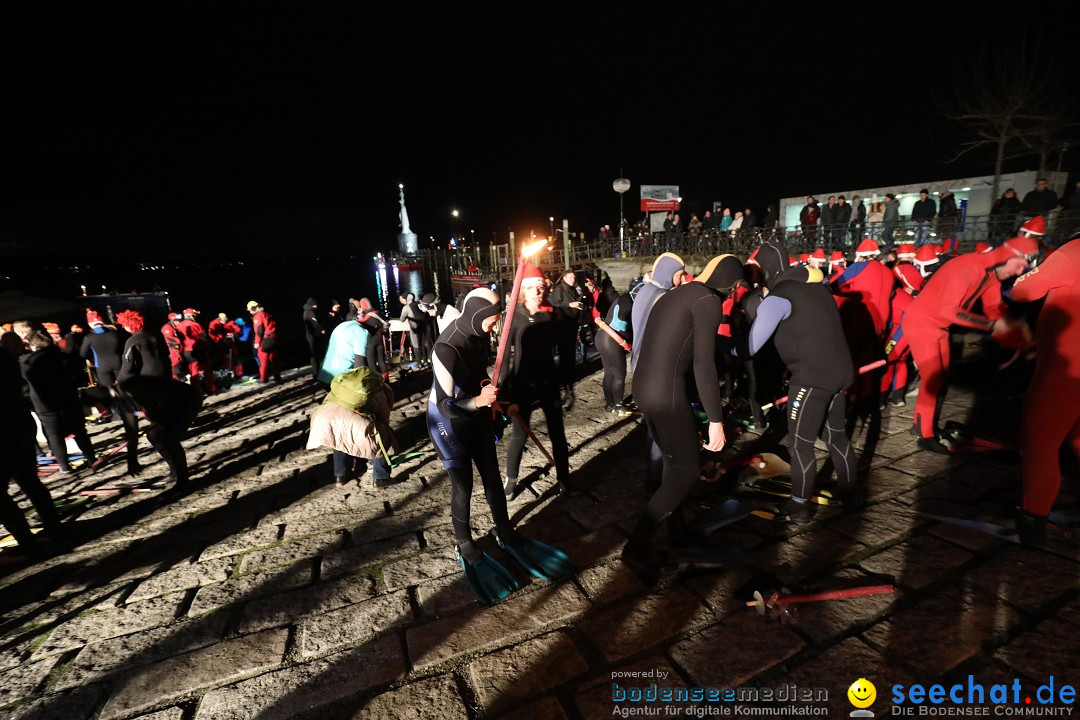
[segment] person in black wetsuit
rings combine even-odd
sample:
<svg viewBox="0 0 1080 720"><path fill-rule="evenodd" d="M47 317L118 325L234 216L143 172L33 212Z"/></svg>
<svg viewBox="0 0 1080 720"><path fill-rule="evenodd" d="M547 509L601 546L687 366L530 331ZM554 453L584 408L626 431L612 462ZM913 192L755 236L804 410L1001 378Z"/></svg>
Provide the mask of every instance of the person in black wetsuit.
<svg viewBox="0 0 1080 720"><path fill-rule="evenodd" d="M470 523L470 505L473 480L471 464L475 464L481 478L498 542L520 565L539 578L551 581L563 580L576 569L560 551L518 534L509 519L496 457L493 416L490 407L496 400L498 388L485 382L489 350L489 333L501 316L499 297L487 288L479 288L466 295L461 314L437 339L432 356L433 385L427 408L427 422L430 436L451 480L451 519L460 559L468 583L481 603L494 604L518 588L516 581L502 565L474 545Z"/></svg>
<svg viewBox="0 0 1080 720"><path fill-rule="evenodd" d="M309 297L303 306L302 320L304 325L305 338L309 347L312 371L312 379L318 381L318 372L321 367L326 350L327 332L318 309L317 301L313 297Z"/></svg>
<svg viewBox="0 0 1080 720"><path fill-rule="evenodd" d="M37 455L36 428L30 412L31 407L24 396L19 361L4 348L0 348L0 439L0 484L0 521L27 554L37 554L41 545L34 537L22 511L8 493L9 482L14 480L34 506L47 532L55 536L61 533L60 519L49 492L37 475Z"/></svg>
<svg viewBox="0 0 1080 720"><path fill-rule="evenodd" d="M654 262L651 270L647 275L648 279L631 291L634 301L631 316L631 324L639 341L632 345L631 356L631 372L635 374L636 381L637 366L641 350L640 340L644 336L651 310L659 298L672 289L680 286L686 274L685 263L680 257L672 253L662 253ZM647 450L648 460L645 483L646 492L653 493L660 487L663 465L662 456L654 439L650 433L647 437Z"/></svg>
<svg viewBox="0 0 1080 720"><path fill-rule="evenodd" d="M83 340L80 355L85 360L91 360L95 368L98 383L107 388L111 388L115 385L117 376L122 364L122 353L125 340L116 330L105 327L101 318L96 312L88 311L87 314L90 331Z"/></svg>
<svg viewBox="0 0 1080 720"><path fill-rule="evenodd" d="M413 354L413 360L421 366L425 365L429 362L431 349L430 343L425 347L425 317L413 293L408 293L407 296L400 296L399 299L403 306L400 321L407 324L409 329L409 339Z"/></svg>
<svg viewBox="0 0 1080 720"><path fill-rule="evenodd" d="M789 269L785 248L767 241L756 256L763 271L766 289L760 302L746 305L753 320L745 353L752 357L771 337L781 358L791 372L787 413L789 447L791 454L792 496L782 508L792 523L808 522L813 508L809 500L813 493L816 475L815 441L819 437L827 444L837 475L838 489L835 495L852 502L856 477L855 456L845 428L846 400L845 391L854 381L854 369L836 304L819 270L799 266Z"/></svg>
<svg viewBox="0 0 1080 720"><path fill-rule="evenodd" d="M119 414L125 430L128 475L136 477L142 470L137 458L139 434L135 403L119 389L124 380L139 376L169 378L172 374L169 352L160 333L144 328L144 320L138 312L129 310L117 314L117 322L131 335L124 345L122 365L117 377L117 384L113 389L115 410Z"/></svg>
<svg viewBox="0 0 1080 720"><path fill-rule="evenodd" d="M609 306L604 317L596 319L595 345L601 357L604 370L603 387L606 410L619 417L624 417L633 413L624 403L625 395L626 360L630 352L627 348L632 347L633 331L631 320L633 300L630 294L626 293L616 298Z"/></svg>
<svg viewBox="0 0 1080 720"><path fill-rule="evenodd" d="M549 297L549 303L554 309L554 317L558 321L560 329L558 346L559 360L558 372L562 386L562 401L565 410L570 411L575 401L574 386L575 378L576 346L581 312L584 308L584 294L577 285L576 274L572 271L566 271L554 286Z"/></svg>
<svg viewBox="0 0 1080 720"><path fill-rule="evenodd" d="M707 450L718 453L725 445L721 396L715 358L717 333L722 317L722 293L728 293L742 277L742 263L733 254L714 257L695 280L663 295L652 308L644 335L637 340L641 346L634 383L635 399L645 418L650 433L663 454L663 472L661 486L652 496L623 552L624 561L651 574L657 556L650 551L653 536L658 526L668 518L679 519L679 508L689 490L700 474L698 424L691 407L694 396L693 386L709 419Z"/></svg>
<svg viewBox="0 0 1080 720"><path fill-rule="evenodd" d="M186 455L181 441L201 408L203 396L191 385L164 377L145 375L136 375L128 378L118 384L119 391L137 407L143 410L150 425L146 436L170 468L169 478L176 483L176 488L182 488L188 481L188 469Z"/></svg>
<svg viewBox="0 0 1080 720"><path fill-rule="evenodd" d="M367 367L379 373L384 381L389 381L389 367L387 361L384 342L384 335L389 323L376 313L369 299L361 298L358 304L358 319L362 326L368 330L368 338L365 356Z"/></svg>
<svg viewBox="0 0 1080 720"><path fill-rule="evenodd" d="M68 363L49 335L43 331L36 331L30 334L28 342L31 351L20 358L23 374L30 389L30 397L51 451L64 475L71 472L65 437L72 433L88 467L94 463L95 457L93 446L85 427L83 412L74 380L71 375Z"/></svg>
<svg viewBox="0 0 1080 720"><path fill-rule="evenodd" d="M549 306L544 305L544 276L537 267L527 263L522 279L519 299L514 310L509 347L513 349L504 360L503 379L511 402L517 405L521 418L527 426L534 410L539 407L544 414L558 481L561 488L567 488L569 480L569 455L559 394L559 383L554 355L560 340L560 327ZM507 498L513 497L518 479L521 457L529 437L520 422L511 421L507 458L507 477L504 489Z"/></svg>
<svg viewBox="0 0 1080 720"><path fill-rule="evenodd" d="M426 360L430 358L434 343L438 335L436 316L438 311L438 298L432 293L425 293L417 303L417 307L419 311L421 351L421 356Z"/></svg>
<svg viewBox="0 0 1080 720"><path fill-rule="evenodd" d="M490 290L478 289L468 293L462 315L443 332L435 343L432 358L434 381L427 405L428 431L451 481L451 513L454 534L463 555L472 545L470 522L470 502L473 480L471 464L476 464L497 529L511 529L495 449L495 430L490 406L496 400L497 388L483 384L487 379L486 369L490 347L488 335L501 316L499 297Z"/></svg>

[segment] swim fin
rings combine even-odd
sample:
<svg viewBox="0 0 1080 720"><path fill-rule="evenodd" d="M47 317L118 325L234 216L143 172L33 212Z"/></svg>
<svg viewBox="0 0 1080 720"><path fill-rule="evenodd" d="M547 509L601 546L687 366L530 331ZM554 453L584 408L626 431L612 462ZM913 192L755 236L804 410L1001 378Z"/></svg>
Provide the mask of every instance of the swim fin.
<svg viewBox="0 0 1080 720"><path fill-rule="evenodd" d="M688 527L690 534L698 538L705 538L721 528L743 519L751 514L753 508L736 499L727 499L719 504L710 508L698 516Z"/></svg>
<svg viewBox="0 0 1080 720"><path fill-rule="evenodd" d="M520 565L538 579L553 582L557 582L571 577L577 573L578 569L565 553L553 547L535 539L524 537L512 532L510 537L504 539L495 533L496 538L503 549Z"/></svg>
<svg viewBox="0 0 1080 720"><path fill-rule="evenodd" d="M506 567L487 554L476 548L473 541L458 545L459 560L462 566L467 584L480 604L491 607L520 588L519 584Z"/></svg>

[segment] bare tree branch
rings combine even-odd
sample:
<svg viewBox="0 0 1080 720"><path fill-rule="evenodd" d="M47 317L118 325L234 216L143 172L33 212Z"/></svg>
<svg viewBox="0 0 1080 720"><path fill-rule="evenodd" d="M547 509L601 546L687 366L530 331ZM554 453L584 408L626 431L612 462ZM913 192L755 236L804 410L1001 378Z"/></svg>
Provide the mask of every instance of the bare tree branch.
<svg viewBox="0 0 1080 720"><path fill-rule="evenodd" d="M1061 66L1047 55L1040 30L1021 29L1008 52L1002 52L999 43L988 40L977 51L974 60L957 61L951 85L941 87L933 100L940 115L961 127L969 139L956 144L950 163L982 148L993 149L995 154L993 195L997 197L1003 161L1036 154L1043 166L1050 151L1058 148L1065 139L1063 135L1076 124L1066 119L1075 91Z"/></svg>

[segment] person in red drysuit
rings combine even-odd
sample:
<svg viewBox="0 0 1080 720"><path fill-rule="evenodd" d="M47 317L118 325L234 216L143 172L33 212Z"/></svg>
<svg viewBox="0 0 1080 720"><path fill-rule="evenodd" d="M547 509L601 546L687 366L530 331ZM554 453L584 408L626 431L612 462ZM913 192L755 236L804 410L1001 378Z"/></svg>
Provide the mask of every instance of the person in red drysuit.
<svg viewBox="0 0 1080 720"><path fill-rule="evenodd" d="M882 379L881 394L887 397L888 404L898 407L906 405L906 392L908 383L910 352L909 344L902 331L902 320L914 297L923 287L924 277L911 262L899 262L892 271L897 283L890 308L889 338L885 345L885 352L887 360L886 371Z"/></svg>
<svg viewBox="0 0 1080 720"><path fill-rule="evenodd" d="M1060 487L1059 448L1068 437L1075 453L1080 456L1080 344L1076 336L1076 324L1080 318L1080 235L1075 235L1034 270L1017 279L1009 294L1013 301L1028 302L1046 298L1035 328L1036 362L1034 374L1024 400L1021 431L1021 447L1023 455L1023 512L1017 523L1022 540L1039 542L1045 534L1046 517L1050 512Z"/></svg>
<svg viewBox="0 0 1080 720"><path fill-rule="evenodd" d="M225 369L233 371L235 379L242 378L242 365L237 361L236 340L240 333L240 328L224 313L220 313L208 324L207 333L214 345L214 351L213 356L215 369Z"/></svg>
<svg viewBox="0 0 1080 720"><path fill-rule="evenodd" d="M949 326L954 325L990 332L1003 332L1011 329L1012 323L1003 316L1001 282L1026 272L1030 264L1038 255L1039 245L1030 238L1015 237L990 252L958 256L945 264L930 278L905 313L901 326L910 346L912 355L922 377L922 382L914 414L914 426L919 446L937 452L948 452L949 447L940 441L937 429L938 404L945 385L945 377L949 367ZM983 314L975 312L975 305L981 299Z"/></svg>
<svg viewBox="0 0 1080 720"><path fill-rule="evenodd" d="M829 257L829 283L833 282L847 269L847 260L843 253L836 249Z"/></svg>
<svg viewBox="0 0 1080 720"><path fill-rule="evenodd" d="M186 308L183 312L183 319L176 327L183 344L183 357L186 362L190 376L190 384L197 388L201 388L206 395L212 395L215 391L215 380L211 360L209 341L202 326L195 319L199 312L192 308Z"/></svg>
<svg viewBox="0 0 1080 720"><path fill-rule="evenodd" d="M875 333L881 338L886 334L891 312L890 305L896 280L888 268L876 260L879 251L874 240L865 240L859 247L857 254L858 260L838 274L830 281L834 286L834 290L839 296L856 300L865 306L872 319Z"/></svg>
<svg viewBox="0 0 1080 720"><path fill-rule="evenodd" d="M272 374L275 381L280 382L281 376L277 358L276 347L277 343L276 330L276 320L256 301L252 300L246 305L253 318L254 349L258 355L259 363L260 382L265 384Z"/></svg>
<svg viewBox="0 0 1080 720"><path fill-rule="evenodd" d="M884 341L890 316L890 304L895 282L889 269L877 261L867 244L874 241L866 241L859 247L863 250L862 259L852 264L830 281L840 313L843 330L855 366L860 367L882 358ZM850 400L865 411L877 406L882 369L872 373L859 375L853 386Z"/></svg>
<svg viewBox="0 0 1080 720"><path fill-rule="evenodd" d="M161 332L169 352L170 364L173 376L177 380L184 381L187 374L182 355L183 349L183 340L177 328L182 318L179 313L169 313L168 322L161 327Z"/></svg>

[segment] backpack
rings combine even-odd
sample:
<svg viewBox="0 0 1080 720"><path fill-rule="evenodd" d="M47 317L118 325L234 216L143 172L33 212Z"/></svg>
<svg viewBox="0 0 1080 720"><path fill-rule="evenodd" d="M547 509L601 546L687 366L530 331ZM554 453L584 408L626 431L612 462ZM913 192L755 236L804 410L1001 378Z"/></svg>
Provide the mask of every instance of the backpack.
<svg viewBox="0 0 1080 720"><path fill-rule="evenodd" d="M354 412L361 412L370 401L382 391L383 382L381 376L369 367L363 366L345 372L336 376L332 381L326 402L334 402Z"/></svg>

